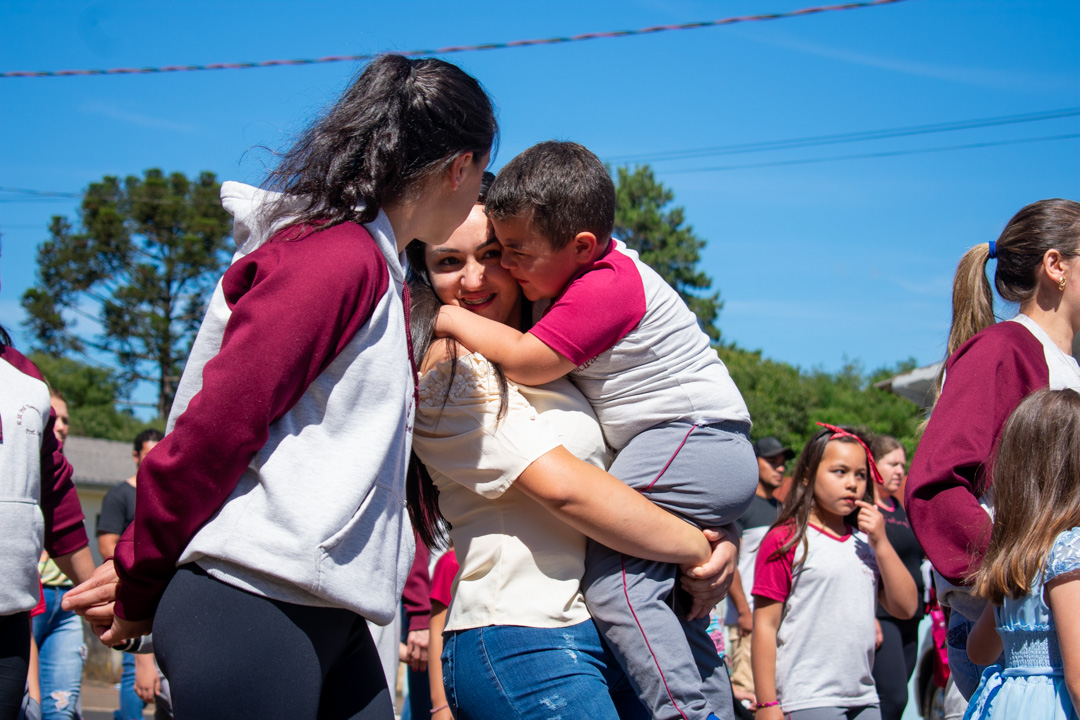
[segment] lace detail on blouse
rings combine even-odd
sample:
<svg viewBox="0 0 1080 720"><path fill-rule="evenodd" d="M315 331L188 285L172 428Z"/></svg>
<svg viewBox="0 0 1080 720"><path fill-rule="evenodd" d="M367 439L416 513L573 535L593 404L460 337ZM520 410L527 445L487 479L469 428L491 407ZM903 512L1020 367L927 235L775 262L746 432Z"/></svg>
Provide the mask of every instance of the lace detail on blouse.
<svg viewBox="0 0 1080 720"><path fill-rule="evenodd" d="M494 403L493 412L497 412L500 396L498 375L490 362L477 352L458 357L456 364L448 360L440 362L420 379L418 390L421 410L442 408L446 405L468 405ZM520 398L517 386L508 380L509 402L519 412L527 413L528 419L535 420L538 416L532 406Z"/></svg>
<svg viewBox="0 0 1080 720"><path fill-rule="evenodd" d="M1043 581L1045 583L1060 575L1078 570L1080 570L1080 527L1075 527L1060 534L1053 545L1048 556Z"/></svg>

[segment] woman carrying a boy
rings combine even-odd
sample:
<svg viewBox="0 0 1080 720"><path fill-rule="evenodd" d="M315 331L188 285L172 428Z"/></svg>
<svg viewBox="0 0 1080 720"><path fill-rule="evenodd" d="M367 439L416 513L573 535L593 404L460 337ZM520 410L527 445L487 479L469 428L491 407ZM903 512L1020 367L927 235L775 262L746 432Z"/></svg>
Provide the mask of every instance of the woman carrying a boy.
<svg viewBox="0 0 1080 720"><path fill-rule="evenodd" d="M531 147L504 167L491 188L486 207L496 235L503 246L502 262L531 301L552 301L543 316L526 334L457 307L443 307L435 331L454 338L501 366L510 380L534 386L568 375L594 409L608 444L617 452L609 472L659 506L701 528L731 524L748 507L757 483L756 459L749 439L750 417L743 399L692 312L665 281L622 244L612 239L616 192L608 171L595 155L576 143L550 141ZM686 609L668 604L676 588L678 566L624 555L592 541L586 558L585 597L598 626L653 717L702 720L731 711L730 684L703 620L688 620Z"/></svg>

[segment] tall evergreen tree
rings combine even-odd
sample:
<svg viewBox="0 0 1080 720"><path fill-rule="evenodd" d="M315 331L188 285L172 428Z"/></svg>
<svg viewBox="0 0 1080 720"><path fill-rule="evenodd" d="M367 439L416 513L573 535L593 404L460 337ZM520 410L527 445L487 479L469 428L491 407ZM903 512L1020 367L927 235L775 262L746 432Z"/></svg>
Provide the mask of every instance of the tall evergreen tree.
<svg viewBox="0 0 1080 720"><path fill-rule="evenodd" d="M617 167L616 192L615 236L639 253L641 260L658 272L679 294L695 314L703 330L714 340L719 340L720 332L715 323L722 304L718 292L708 293L713 280L698 267L700 252L707 242L694 234L692 226L685 224L685 210L679 206L669 207L674 199L674 193L656 180L652 170L647 164L631 170L626 167Z"/></svg>
<svg viewBox="0 0 1080 720"><path fill-rule="evenodd" d="M203 172L193 180L178 172L166 176L160 169L149 169L142 178L129 176L123 180L108 176L88 187L81 204L78 233L68 219L54 215L49 228L50 237L38 249L36 282L21 298L29 317L25 323L40 350L56 356L86 352L88 348L113 355L119 369L119 379L127 389L135 382L152 382L156 387L158 417L167 417L183 365L213 287L229 259L231 220L219 201L220 186L213 173ZM85 317L100 325L100 333L77 332L74 316Z"/></svg>

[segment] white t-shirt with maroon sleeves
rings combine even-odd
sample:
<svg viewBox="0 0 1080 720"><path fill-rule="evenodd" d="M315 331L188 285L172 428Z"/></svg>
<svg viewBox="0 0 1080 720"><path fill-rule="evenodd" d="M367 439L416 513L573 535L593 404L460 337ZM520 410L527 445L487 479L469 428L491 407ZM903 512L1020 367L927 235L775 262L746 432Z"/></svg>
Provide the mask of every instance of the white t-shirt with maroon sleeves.
<svg viewBox="0 0 1080 720"><path fill-rule="evenodd" d="M753 595L785 603L777 635L776 684L777 697L785 712L818 707L857 707L877 704L878 700L872 675L875 638L874 615L877 602L879 571L873 550L862 533L855 531L840 539L810 525L806 532L806 544L801 542L779 557L772 557L791 533L791 526L772 528L763 541L757 557Z"/></svg>
<svg viewBox="0 0 1080 720"><path fill-rule="evenodd" d="M749 423L751 419L743 398L694 315L671 286L621 242L613 239L604 255L573 280L530 331L546 345L578 365L568 376L588 399L600 421L607 443L620 451L633 437L658 424L683 420L699 424L734 420Z"/></svg>

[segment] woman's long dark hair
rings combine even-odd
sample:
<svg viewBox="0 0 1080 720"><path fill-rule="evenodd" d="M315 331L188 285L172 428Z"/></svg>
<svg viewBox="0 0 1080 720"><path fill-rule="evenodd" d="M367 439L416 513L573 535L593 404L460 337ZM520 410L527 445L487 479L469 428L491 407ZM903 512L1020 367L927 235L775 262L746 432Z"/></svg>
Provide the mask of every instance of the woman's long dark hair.
<svg viewBox="0 0 1080 720"><path fill-rule="evenodd" d="M266 188L308 200L306 206L289 220L292 226L317 221L329 226L348 221L371 223L384 203L402 200L423 181L446 169L461 153L472 152L477 162L493 148L498 130L493 105L480 83L455 65L433 58L412 59L387 53L370 62L329 111L306 130L264 182ZM271 219L285 212L280 202L266 210Z"/></svg>
<svg viewBox="0 0 1080 720"><path fill-rule="evenodd" d="M434 328L436 317L442 304L433 288L425 259L425 244L414 239L406 248L410 297L410 329L413 357L422 363L435 339ZM414 527L421 539L428 547L445 546L448 540L447 533L450 526L438 507L438 490L426 468L414 452L411 457L406 486L408 507ZM508 384L501 368L493 364L498 384L500 399L497 420L504 416L508 395ZM457 340L447 337L447 358L450 363L450 378L454 377L457 371ZM491 172L484 172L478 203L483 205L489 188L495 177ZM522 297L522 323L527 324L531 318L531 305ZM441 403L445 406L449 396L449 385Z"/></svg>
<svg viewBox="0 0 1080 720"><path fill-rule="evenodd" d="M790 488L777 519L772 528L788 526L792 529L785 541L769 558L777 560L801 542L804 547L803 556L797 565L805 559L808 544L806 536L810 513L814 502L814 490L817 472L827 445L830 441L858 444L857 438L846 436L834 437L835 431L825 427L811 437L801 452L794 471ZM873 505L874 500L871 475L868 457L866 468L867 483L862 500ZM859 437L866 443L866 438L861 431L848 427L840 427L846 432ZM854 526L854 513L844 520Z"/></svg>
<svg viewBox="0 0 1080 720"><path fill-rule="evenodd" d="M4 327L0 324L0 347L11 346L11 340L10 336Z"/></svg>

